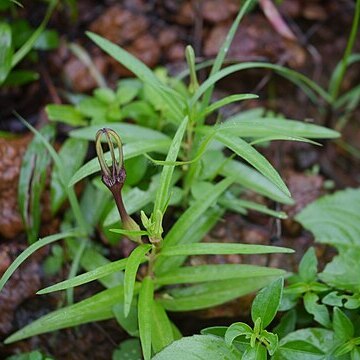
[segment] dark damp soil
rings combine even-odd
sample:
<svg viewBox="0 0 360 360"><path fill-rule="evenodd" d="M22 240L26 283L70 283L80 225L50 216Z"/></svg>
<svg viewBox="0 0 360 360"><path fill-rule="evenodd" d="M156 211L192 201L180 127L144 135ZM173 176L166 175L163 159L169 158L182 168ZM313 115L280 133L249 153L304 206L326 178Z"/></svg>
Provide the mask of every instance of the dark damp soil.
<svg viewBox="0 0 360 360"><path fill-rule="evenodd" d="M66 6L53 15L49 27L57 29L62 40L58 50L42 53L37 64L25 64L40 73L40 80L24 87L4 90L0 88L0 130L11 131L16 137L0 139L0 276L27 244L17 205L17 186L22 156L31 138L13 114L14 108L33 125L40 126L48 121L43 111L45 104L62 102L61 93L65 90L89 94L97 85L87 69L66 47L67 40L81 45L88 51L98 69L111 85L120 77L130 76L127 70L99 51L83 34L88 30L94 31L127 49L151 67L164 64L173 74L184 68L184 51L186 44L192 44L198 56L204 59L214 57L238 9L238 0L205 0L201 2L187 0L129 1L112 1L78 0L78 18L73 21ZM293 220L293 216L307 204L325 193L326 184L332 183L335 189L360 186L359 158L345 150L341 143L324 141L322 148L298 142L276 142L263 151L285 179L296 202L296 206L284 208L290 218L283 222L251 212L247 218L230 213L206 236L205 241L245 241L250 243L289 246L297 250L294 257L275 255L267 257L253 257L245 260L260 265L281 266L294 271L304 251L314 240ZM281 13L296 36L296 41L286 40L273 28L261 11L256 10L245 17L230 49L229 58L239 61L262 60L285 65L302 72L324 86L328 83L332 70L343 54L351 24L354 5L352 0L284 0L280 7ZM226 112L230 113L257 106L264 106L293 119L311 119L318 124L335 127L339 114L321 113L297 88L280 78L263 71L251 70L221 81L215 94L218 98L230 93L255 92L261 96L259 101L249 101L244 105L227 107ZM16 272L0 296L0 339L35 319L57 308L64 300L61 295L35 296L37 290L66 276L67 268L53 278L45 277L41 262L50 250L46 248L37 253ZM0 358L32 349L39 349L59 360L110 359L113 350L127 335L112 321L105 321L40 336L8 346L0 345ZM185 334L192 334L209 325L227 325L234 317L247 319L252 296L218 307L185 315L177 314L171 317ZM342 141L355 147L360 143L359 120L360 111L358 108L343 130ZM19 13L35 26L40 23L45 10L41 2L24 1L24 7ZM41 236L56 232L61 219L49 217L49 193L42 198L43 214ZM359 66L354 65L347 73L343 86L343 92L360 82ZM238 256L189 259L189 263L196 264L207 262L241 262L245 258ZM92 284L76 290L75 299L82 299L100 290L100 285ZM322 265L334 254L326 247L316 247ZM122 249L109 248L110 255L114 258L127 251L125 241ZM246 197L272 205L260 196L249 192ZM68 129L60 126L60 133L64 135ZM359 40L354 51L360 51Z"/></svg>

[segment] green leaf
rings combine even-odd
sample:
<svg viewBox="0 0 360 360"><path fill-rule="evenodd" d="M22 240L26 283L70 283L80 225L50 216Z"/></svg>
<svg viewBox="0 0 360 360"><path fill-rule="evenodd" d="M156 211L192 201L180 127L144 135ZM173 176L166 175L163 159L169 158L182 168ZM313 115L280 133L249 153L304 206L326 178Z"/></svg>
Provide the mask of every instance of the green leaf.
<svg viewBox="0 0 360 360"><path fill-rule="evenodd" d="M51 158L42 141L38 136L35 136L27 149L22 161L22 166L20 172L18 191L18 202L21 215L25 225L29 243L36 241L40 227L41 217L41 210L40 200L46 184L48 167L50 163ZM55 130L53 126L47 125L40 130L43 136L50 141L55 136Z"/></svg>
<svg viewBox="0 0 360 360"><path fill-rule="evenodd" d="M339 308L335 307L333 311L333 327L335 334L335 336L339 339L344 342L349 340L353 338L354 334L354 327L351 321Z"/></svg>
<svg viewBox="0 0 360 360"><path fill-rule="evenodd" d="M291 196L290 192L281 178L277 172L264 156L262 155L255 149L249 144L245 141L231 134L224 133L219 133L216 135L216 139L223 143L226 146L248 162L261 173L267 178L271 181L287 196Z"/></svg>
<svg viewBox="0 0 360 360"><path fill-rule="evenodd" d="M166 247L161 250L160 256L194 255L219 255L242 254L258 254L281 253L293 253L294 250L287 248L273 246L259 245L246 244L230 243L201 243L197 244L193 244L173 246Z"/></svg>
<svg viewBox="0 0 360 360"><path fill-rule="evenodd" d="M163 169L161 174L159 186L157 191L155 200L153 213L155 214L159 211L164 212L166 204L169 198L170 187L175 165L164 165ZM182 139L186 130L189 118L185 117L181 124L178 128L170 146L166 159L167 162L172 162L176 161L182 143Z"/></svg>
<svg viewBox="0 0 360 360"><path fill-rule="evenodd" d="M201 115L205 116L224 106L225 106L234 102L245 100L253 99L257 99L259 95L251 94L237 94L228 96L227 97L213 103L205 109L203 113Z"/></svg>
<svg viewBox="0 0 360 360"><path fill-rule="evenodd" d="M221 175L234 178L235 182L243 186L269 198L284 204L293 204L294 202L291 198L283 193L280 189L264 176L254 169L238 161L234 160L227 160L224 165L220 170Z"/></svg>
<svg viewBox="0 0 360 360"><path fill-rule="evenodd" d="M59 36L56 30L45 30L39 36L34 44L33 48L37 50L51 50L56 49L59 45Z"/></svg>
<svg viewBox="0 0 360 360"><path fill-rule="evenodd" d="M131 305L130 310L130 311L127 317L124 316L124 304L121 302L117 304L113 307L113 312L117 321L122 328L131 336L135 337L135 336L139 337L138 316L138 306L137 301L134 300Z"/></svg>
<svg viewBox="0 0 360 360"><path fill-rule="evenodd" d="M226 188L230 186L233 181L231 178L227 178L218 183L212 190L204 193L204 197L194 202L182 215L172 227L164 239L163 246L161 253L163 255L163 251L183 241L184 237L188 230L190 228L195 225L200 218L207 210L226 189ZM166 260L158 259L155 264L155 273L160 274L167 270L163 267L165 267ZM180 255L189 255L187 254L177 254Z"/></svg>
<svg viewBox="0 0 360 360"><path fill-rule="evenodd" d="M72 231L64 232L63 233L51 235L41 239L31 245L20 254L11 264L2 276L0 280L0 292L8 280L18 267L30 256L35 252L42 247L59 240L71 236L80 236L81 232L77 230Z"/></svg>
<svg viewBox="0 0 360 360"><path fill-rule="evenodd" d="M260 291L255 298L252 305L251 312L251 316L254 324L257 318L261 318L261 324L263 329L267 327L271 323L275 316L279 308L282 296L284 278L279 278L269 285Z"/></svg>
<svg viewBox="0 0 360 360"><path fill-rule="evenodd" d="M273 330L277 335L278 333L279 338L283 338L284 337L290 333L295 330L296 325L297 315L296 311L293 309L284 314L281 318L280 322L279 323Z"/></svg>
<svg viewBox="0 0 360 360"><path fill-rule="evenodd" d="M143 355L145 360L150 360L151 356L152 322L152 313L154 298L153 300L154 286L152 279L148 276L144 278L142 283L139 295L138 306L138 315L139 331Z"/></svg>
<svg viewBox="0 0 360 360"><path fill-rule="evenodd" d="M159 353L154 356L153 360L196 360L217 360L221 359L232 360L237 360L241 358L241 353L234 347L228 347L223 339L216 336L208 335L195 335L191 337L186 337L174 342Z"/></svg>
<svg viewBox="0 0 360 360"><path fill-rule="evenodd" d="M128 259L127 258L119 260L97 267L96 269L89 271L85 273L72 278L50 286L38 291L37 294L44 294L56 291L64 290L70 288L82 285L89 282L99 279L111 274L125 269Z"/></svg>
<svg viewBox="0 0 360 360"><path fill-rule="evenodd" d="M13 54L12 39L12 33L11 28L6 22L1 22L0 25L0 86L4 82L6 78L7 78L12 66L11 66Z"/></svg>
<svg viewBox="0 0 360 360"><path fill-rule="evenodd" d="M114 351L112 356L112 360L141 360L142 358L141 347L139 339L127 339L129 340L122 341L118 348Z"/></svg>
<svg viewBox="0 0 360 360"><path fill-rule="evenodd" d="M217 207L209 209L199 217L197 221L190 227L187 228L181 240L181 244L187 244L200 242L209 231L213 228L220 218L224 212L223 210ZM158 258L155 264L157 273L161 275L162 274L166 274L172 270L182 265L185 261L187 256L171 256L173 257L162 258Z"/></svg>
<svg viewBox="0 0 360 360"><path fill-rule="evenodd" d="M283 136L296 137L308 139L317 138L322 138L326 139L339 137L340 135L337 131L313 124L301 121L286 119L282 119L275 117L265 117L248 119L235 115L215 127L216 131L219 131L229 133L246 138L248 137L253 138L259 138L275 136ZM204 131L210 131L210 127L203 127Z"/></svg>
<svg viewBox="0 0 360 360"><path fill-rule="evenodd" d="M253 329L248 325L242 322L236 322L229 326L226 331L225 336L225 341L228 346L230 346L237 337L243 335L251 336L253 333Z"/></svg>
<svg viewBox="0 0 360 360"><path fill-rule="evenodd" d="M172 325L163 307L158 302L154 301L153 303L151 320L152 324L151 339L152 343L152 347L155 353L157 353L170 344L175 340L174 335L172 329Z"/></svg>
<svg viewBox="0 0 360 360"><path fill-rule="evenodd" d="M109 231L113 232L114 233L118 233L127 236L139 236L146 235L149 233L146 231L140 231L142 230L136 231L120 229L110 229Z"/></svg>
<svg viewBox="0 0 360 360"><path fill-rule="evenodd" d="M70 179L72 175L82 164L87 152L88 145L87 141L85 141L74 139L67 139L63 144L59 152L59 156L61 161L67 165L63 168L66 170L66 174L62 174L63 177ZM51 208L53 213L56 213L66 198L67 194L62 184L61 179L59 167L55 166L52 171L51 188Z"/></svg>
<svg viewBox="0 0 360 360"><path fill-rule="evenodd" d="M210 72L210 77L215 74L219 72L225 59L237 30L240 23L242 19L248 10L254 2L254 0L247 0L241 7L227 34L227 35L218 52ZM203 104L203 108L207 106L210 100L212 95L213 87L209 86L206 90L204 97Z"/></svg>
<svg viewBox="0 0 360 360"><path fill-rule="evenodd" d="M154 151L160 153L166 153L170 145L170 140L166 139L162 140L149 140L145 142L141 141L126 144L123 146L124 158L125 160L150 152ZM68 186L72 186L83 179L101 170L97 158L94 158L88 162L84 165L75 173L70 181ZM109 151L104 154L106 162L109 162L111 159L111 155Z"/></svg>
<svg viewBox="0 0 360 360"><path fill-rule="evenodd" d="M306 252L302 258L299 265L299 275L302 280L307 283L309 283L316 280L317 274L317 269L318 263L314 247L310 247Z"/></svg>
<svg viewBox="0 0 360 360"><path fill-rule="evenodd" d="M137 273L139 266L143 260L144 256L148 253L152 246L152 245L148 244L140 245L134 249L128 258L125 270L124 287L124 313L126 317L129 312L131 304L133 297L133 295L136 278Z"/></svg>
<svg viewBox="0 0 360 360"><path fill-rule="evenodd" d="M259 342L258 341L255 345L255 347L251 347L249 346L243 355L241 359L244 360L266 360L267 358L267 352L265 347Z"/></svg>
<svg viewBox="0 0 360 360"><path fill-rule="evenodd" d="M182 267L163 274L155 278L156 284L163 285L167 285L187 283L192 283L212 281L231 279L241 278L269 276L269 275L280 276L285 273L283 270L252 265L238 264L221 264L217 265L203 265Z"/></svg>
<svg viewBox="0 0 360 360"><path fill-rule="evenodd" d="M294 340L285 343L284 345L280 346L272 359L275 360L296 360L300 359L305 360L320 360L324 359L324 352L315 346L310 343L306 341L300 340Z"/></svg>
<svg viewBox="0 0 360 360"><path fill-rule="evenodd" d="M123 286L119 286L105 290L99 293L77 303L52 312L36 320L15 333L6 339L5 342L7 344L40 334L75 326L91 322L106 320L114 317L112 310L113 306L118 303L123 301ZM135 290L138 291L139 287L137 283Z"/></svg>
<svg viewBox="0 0 360 360"><path fill-rule="evenodd" d="M264 276L262 277L239 279L233 279L209 282L202 284L193 285L185 288L173 289L157 299L164 307L166 310L173 311L187 311L208 308L224 303L255 291L268 284L278 276Z"/></svg>
<svg viewBox="0 0 360 360"><path fill-rule="evenodd" d="M354 250L355 248L360 249L360 189L345 189L347 190L338 191L334 194L325 196L310 204L296 216L296 220L300 222L305 228L313 233L317 242L329 244L334 246L341 252L348 248Z"/></svg>
<svg viewBox="0 0 360 360"><path fill-rule="evenodd" d="M15 67L30 51L34 46L39 37L44 30L58 1L54 0L50 0L47 10L47 11L43 20L40 25L20 48L16 52L13 56L12 59L11 67Z"/></svg>
<svg viewBox="0 0 360 360"><path fill-rule="evenodd" d="M360 348L358 347L354 347L351 352L350 354L351 358L351 360L360 360Z"/></svg>
<svg viewBox="0 0 360 360"><path fill-rule="evenodd" d="M74 106L70 105L61 105L51 104L46 106L45 110L50 120L64 123L73 126L82 126L87 124L87 122L82 115Z"/></svg>
<svg viewBox="0 0 360 360"><path fill-rule="evenodd" d="M331 323L329 314L328 310L326 306L318 303L320 297L316 294L311 292L307 292L304 296L304 306L306 310L308 313L313 315L314 316L314 320L316 321L325 327L329 328L331 327Z"/></svg>
<svg viewBox="0 0 360 360"><path fill-rule="evenodd" d="M21 86L29 83L39 79L39 74L36 72L28 70L12 70L8 76L7 77L3 84L3 86Z"/></svg>

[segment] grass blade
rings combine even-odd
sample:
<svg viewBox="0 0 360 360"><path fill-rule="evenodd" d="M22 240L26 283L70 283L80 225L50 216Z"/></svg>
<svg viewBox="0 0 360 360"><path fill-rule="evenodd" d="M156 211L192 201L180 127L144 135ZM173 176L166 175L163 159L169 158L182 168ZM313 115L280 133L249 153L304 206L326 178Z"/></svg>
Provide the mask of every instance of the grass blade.
<svg viewBox="0 0 360 360"><path fill-rule="evenodd" d="M242 254L259 254L282 253L292 253L295 251L289 248L263 245L244 244L232 243L199 243L197 244L190 244L184 245L170 246L166 248L161 250L160 256L197 255L219 255Z"/></svg>
<svg viewBox="0 0 360 360"><path fill-rule="evenodd" d="M135 248L132 252L128 258L125 270L124 285L124 311L125 317L128 315L133 297L134 289L138 268L147 252L151 249L152 245L148 244L144 244Z"/></svg>
<svg viewBox="0 0 360 360"><path fill-rule="evenodd" d="M75 230L62 233L51 235L44 238L40 239L31 245L26 249L16 258L5 272L0 280L0 292L7 281L19 266L30 256L35 252L42 247L62 239L73 236L81 236L82 234L79 230Z"/></svg>
<svg viewBox="0 0 360 360"><path fill-rule="evenodd" d="M13 57L12 34L11 27L6 22L1 22L0 25L0 85L6 80L11 69L12 57Z"/></svg>
<svg viewBox="0 0 360 360"><path fill-rule="evenodd" d="M153 304L154 284L151 278L148 276L144 278L142 283L139 295L138 306L138 315L139 331L141 343L143 354L145 360L151 360L151 346L152 324L152 312Z"/></svg>

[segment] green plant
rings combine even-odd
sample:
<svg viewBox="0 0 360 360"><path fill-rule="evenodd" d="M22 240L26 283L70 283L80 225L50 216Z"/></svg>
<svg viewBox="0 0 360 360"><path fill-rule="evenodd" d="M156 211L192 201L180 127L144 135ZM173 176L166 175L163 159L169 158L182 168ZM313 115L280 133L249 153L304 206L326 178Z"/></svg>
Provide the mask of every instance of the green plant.
<svg viewBox="0 0 360 360"><path fill-rule="evenodd" d="M31 28L27 21L23 20L14 20L10 22L5 19L0 19L0 86L16 86L25 84L38 79L38 74L31 70L16 69L19 63L31 54L31 50L48 50L58 47L58 36L56 31L48 30L44 30L56 5L56 0L52 0L49 4L46 14L40 26L36 29ZM8 3L4 2L4 8L0 9L3 10L11 6L12 2L9 1Z"/></svg>

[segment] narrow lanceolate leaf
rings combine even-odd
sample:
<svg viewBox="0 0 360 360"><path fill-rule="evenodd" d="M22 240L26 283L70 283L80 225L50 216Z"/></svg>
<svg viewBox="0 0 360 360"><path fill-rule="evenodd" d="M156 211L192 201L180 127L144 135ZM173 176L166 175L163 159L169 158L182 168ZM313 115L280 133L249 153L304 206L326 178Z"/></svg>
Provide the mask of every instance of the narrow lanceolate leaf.
<svg viewBox="0 0 360 360"><path fill-rule="evenodd" d="M153 213L155 214L159 211L163 212L166 204L168 201L171 181L175 166L173 165L164 165L163 169L161 174L159 187L156 195ZM173 139L166 158L166 162L175 162L178 156L178 155L184 134L185 133L188 121L188 117L185 117L181 124L178 128L176 133Z"/></svg>
<svg viewBox="0 0 360 360"><path fill-rule="evenodd" d="M144 278L142 283L139 295L138 304L138 317L139 331L141 343L143 354L145 360L151 360L152 326L152 313L154 298L153 300L154 292L154 284L151 278L148 276Z"/></svg>
<svg viewBox="0 0 360 360"><path fill-rule="evenodd" d="M238 254L257 254L280 253L293 253L294 250L287 248L281 247L260 245L227 243L201 243L197 244L182 245L174 246L170 246L161 250L160 256L167 256L190 255L215 255Z"/></svg>
<svg viewBox="0 0 360 360"><path fill-rule="evenodd" d="M277 276L264 276L262 277L233 279L209 282L172 290L157 299L163 306L166 310L173 311L187 311L208 308L227 302L236 298L253 292L261 288L277 278Z"/></svg>
<svg viewBox="0 0 360 360"><path fill-rule="evenodd" d="M153 303L151 320L152 324L151 338L152 342L152 347L155 353L157 353L167 346L175 340L172 328L172 325L163 307L158 302L154 301Z"/></svg>
<svg viewBox="0 0 360 360"><path fill-rule="evenodd" d="M153 360L206 360L218 360L222 359L231 360L237 360L241 359L241 353L235 346L228 347L225 342L221 337L210 335L196 335L189 337L185 337L173 343L162 351L154 356Z"/></svg>
<svg viewBox="0 0 360 360"><path fill-rule="evenodd" d="M124 312L126 317L129 312L133 296L134 288L135 284L136 276L139 266L147 252L151 249L151 244L143 244L134 249L128 258L125 270L124 287Z"/></svg>
<svg viewBox="0 0 360 360"><path fill-rule="evenodd" d="M152 140L129 143L123 146L124 160L130 159L148 152L167 153L168 149L170 145L171 141L167 139L162 140ZM69 186L73 186L78 182L88 176L100 171L100 166L96 157L88 162L84 165L75 173L70 181ZM104 154L105 159L107 162L111 161L111 155L110 151Z"/></svg>
<svg viewBox="0 0 360 360"><path fill-rule="evenodd" d="M251 94L234 94L236 95L231 95L225 98L220 100L213 103L205 109L204 114L205 116L222 107L232 103L234 102L251 99L257 99L259 95Z"/></svg>
<svg viewBox="0 0 360 360"><path fill-rule="evenodd" d="M71 131L69 135L74 138L92 141L94 139L99 128L111 128L120 135L122 140L125 144L131 142L137 142L140 140L152 140L169 139L169 137L161 132L154 130L150 128L146 128L138 125L125 123L104 123L77 129Z"/></svg>
<svg viewBox="0 0 360 360"><path fill-rule="evenodd" d="M283 289L283 277L275 281L259 292L253 302L251 312L251 316L254 323L259 317L261 320L261 324L263 329L267 327L271 322L274 318L278 310L281 301Z"/></svg>
<svg viewBox="0 0 360 360"><path fill-rule="evenodd" d="M249 144L247 142L236 136L227 133L222 134L220 133L216 135L216 139L221 142L238 155L248 162L261 173L267 178L271 181L287 196L291 196L290 192L278 173L264 156L262 155Z"/></svg>
<svg viewBox="0 0 360 360"><path fill-rule="evenodd" d="M172 227L167 235L164 240L162 251L166 249L179 243L184 240L184 236L188 230L188 229L192 227L225 190L232 184L234 180L232 178L228 178L223 180L216 185L210 190L204 193L204 197L201 198L194 202L182 215ZM155 266L155 272L159 274L164 272L166 269L166 260L162 260L161 258L156 261Z"/></svg>
<svg viewBox="0 0 360 360"><path fill-rule="evenodd" d="M234 160L230 160L225 162L224 166L221 168L220 173L221 175L229 177L234 177L235 182L243 186L267 197L278 202L286 204L293 204L294 202L291 198L283 193L280 189L264 176L254 169L238 161Z"/></svg>
<svg viewBox="0 0 360 360"><path fill-rule="evenodd" d="M52 243L61 239L73 236L81 236L83 235L79 230L70 231L57 234L48 236L44 238L40 239L31 245L25 250L16 258L5 272L0 280L0 292L5 284L17 268L30 256L35 252L42 247Z"/></svg>
<svg viewBox="0 0 360 360"><path fill-rule="evenodd" d="M4 82L8 75L11 69L11 65L13 53L12 40L12 35L11 28L6 22L1 22L0 25L0 85Z"/></svg>
<svg viewBox="0 0 360 360"><path fill-rule="evenodd" d="M278 269L266 267L262 267L253 265L237 264L224 264L222 265L206 265L182 267L159 276L155 280L156 284L165 285L187 283L193 283L213 281L230 279L268 276L272 275L277 276L285 275L285 271Z"/></svg>
<svg viewBox="0 0 360 360"><path fill-rule="evenodd" d="M32 336L57 330L71 327L91 322L106 320L114 317L113 310L113 306L123 301L123 286L118 286L113 288L105 290L91 297L70 306L65 307L50 313L46 315L26 326L6 339L5 343L10 343L24 339ZM135 288L136 293L139 289L139 283Z"/></svg>
<svg viewBox="0 0 360 360"><path fill-rule="evenodd" d="M41 290L36 293L38 294L44 294L52 292L57 291L63 290L81 285L104 277L111 274L125 269L127 262L128 258L125 258L99 267L94 270L85 273L77 276L68 280L63 281L59 283L48 287Z"/></svg>
<svg viewBox="0 0 360 360"><path fill-rule="evenodd" d="M331 129L303 121L300 121L288 119L284 119L269 117L254 119L244 119L236 115L235 115L216 127L216 131L226 132L243 137L260 138L274 136L289 136L309 139L318 138L336 138L340 136L338 132ZM210 132L209 127L203 128Z"/></svg>
<svg viewBox="0 0 360 360"><path fill-rule="evenodd" d="M316 280L318 263L315 251L316 250L312 247L307 250L302 259L299 265L299 275L303 282L309 283Z"/></svg>
<svg viewBox="0 0 360 360"><path fill-rule="evenodd" d="M339 339L344 342L349 340L353 338L354 334L354 328L353 324L349 318L338 308L334 306L333 319L333 327L335 334L335 336Z"/></svg>

